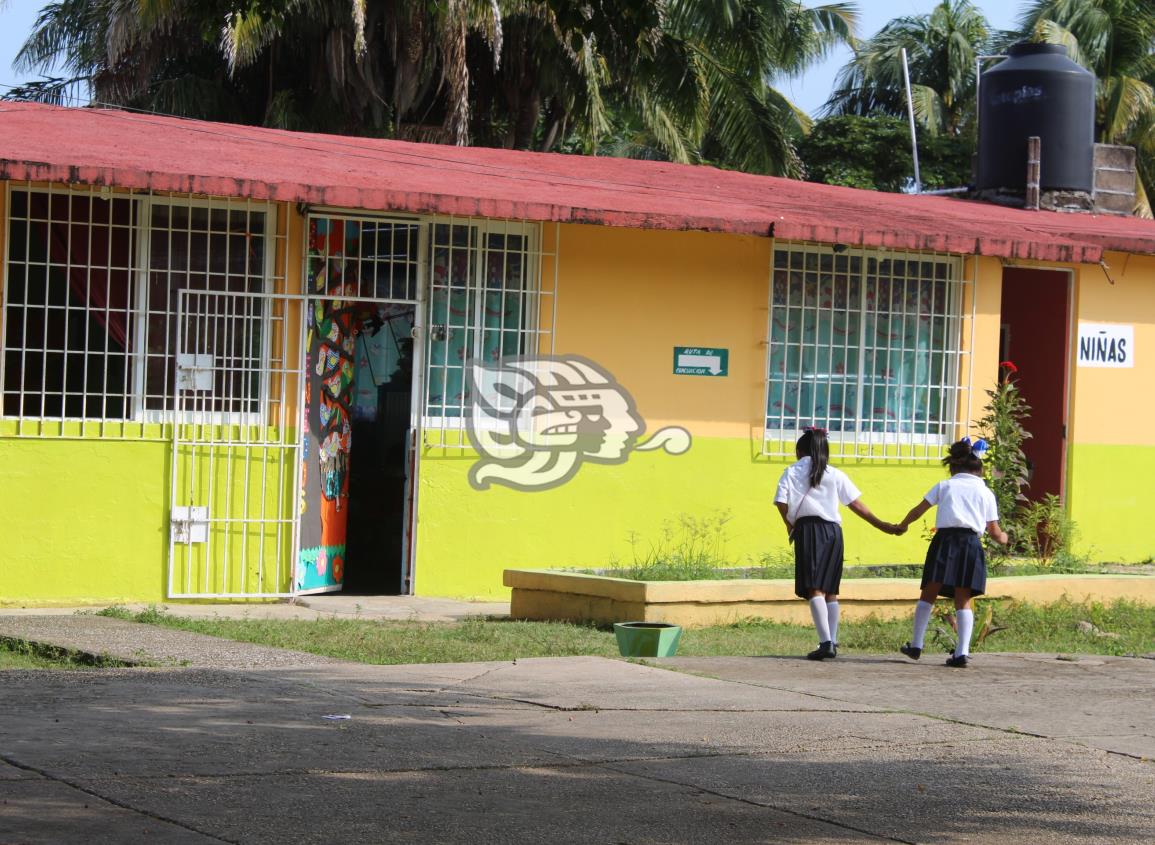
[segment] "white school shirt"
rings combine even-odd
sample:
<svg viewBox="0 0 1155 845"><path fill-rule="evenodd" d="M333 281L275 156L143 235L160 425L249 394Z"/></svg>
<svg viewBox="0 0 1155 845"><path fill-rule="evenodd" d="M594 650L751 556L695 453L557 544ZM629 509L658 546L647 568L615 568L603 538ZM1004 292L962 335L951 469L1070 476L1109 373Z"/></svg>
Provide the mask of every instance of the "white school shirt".
<svg viewBox="0 0 1155 845"><path fill-rule="evenodd" d="M848 505L862 496L860 492L845 473L828 465L818 486L810 488L810 457L804 457L786 469L779 480L775 496L775 502L788 504L788 518L792 524L804 517L817 517L830 522L841 523L839 504Z"/></svg>
<svg viewBox="0 0 1155 845"><path fill-rule="evenodd" d="M998 519L997 500L982 478L968 472L960 472L933 486L924 498L929 504L937 506L935 529L948 528L968 528L981 535L986 531L987 523Z"/></svg>

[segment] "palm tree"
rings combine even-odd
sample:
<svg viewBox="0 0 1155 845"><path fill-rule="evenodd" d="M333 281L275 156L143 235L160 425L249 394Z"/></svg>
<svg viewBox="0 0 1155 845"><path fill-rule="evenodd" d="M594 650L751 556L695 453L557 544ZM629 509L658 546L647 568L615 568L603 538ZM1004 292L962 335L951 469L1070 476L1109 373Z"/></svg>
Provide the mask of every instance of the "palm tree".
<svg viewBox="0 0 1155 845"><path fill-rule="evenodd" d="M26 87L24 96L50 100L68 85L88 85L95 101L182 115L275 126L450 142L551 149L569 137L585 152L597 152L616 126L634 125L661 156L678 161L710 160L759 172L792 173L798 171L792 140L808 121L767 82L772 75L799 71L836 43L852 38L855 8L842 2L808 9L795 0L601 0L595 14L583 0L416 0L380 4L349 0L59 0L44 9L18 60L25 71L64 66L71 76Z"/></svg>
<svg viewBox="0 0 1155 845"><path fill-rule="evenodd" d="M494 37L494 11L487 2L488 18L470 20L464 0L452 0L440 5L417 2L366 5L362 0L254 0L208 3L191 0L59 0L46 6L17 58L17 66L28 73L57 65L70 73L67 83L86 86L95 102L210 119L363 134L434 135L433 140L465 140L468 117L462 41L475 31ZM429 132L430 117L436 117L445 132Z"/></svg>
<svg viewBox="0 0 1155 845"><path fill-rule="evenodd" d="M901 53L905 47L908 55L913 103L917 119L932 134L962 134L973 124L976 57L989 50L993 34L988 22L979 9L969 0L943 0L928 14L896 18L856 49L853 59L839 72L835 90L826 106L827 114L877 114L900 115L905 113L906 105Z"/></svg>
<svg viewBox="0 0 1155 845"><path fill-rule="evenodd" d="M1139 175L1137 186L1136 212L1149 218L1152 214L1149 198L1155 185L1155 6L1148 0L1034 0L1020 18L1020 36L1032 40L1066 45L1073 59L1095 73L1097 78L1096 131L1099 142L1134 146L1137 150Z"/></svg>

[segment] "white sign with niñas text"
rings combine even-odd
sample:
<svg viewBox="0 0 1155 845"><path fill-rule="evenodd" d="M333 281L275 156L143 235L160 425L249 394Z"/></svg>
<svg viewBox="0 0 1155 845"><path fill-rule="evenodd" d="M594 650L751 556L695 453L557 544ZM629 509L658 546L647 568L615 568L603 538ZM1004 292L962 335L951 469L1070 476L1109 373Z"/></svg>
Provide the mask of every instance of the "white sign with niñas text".
<svg viewBox="0 0 1155 845"><path fill-rule="evenodd" d="M1129 368L1134 367L1134 333L1132 325L1086 323L1080 322L1079 327L1077 362L1079 367Z"/></svg>

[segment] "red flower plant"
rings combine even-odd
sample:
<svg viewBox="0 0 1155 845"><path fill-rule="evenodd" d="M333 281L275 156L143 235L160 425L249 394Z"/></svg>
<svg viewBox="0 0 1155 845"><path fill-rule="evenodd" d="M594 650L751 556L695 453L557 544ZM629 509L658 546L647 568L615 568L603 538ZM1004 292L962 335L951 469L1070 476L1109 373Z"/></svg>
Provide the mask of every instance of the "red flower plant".
<svg viewBox="0 0 1155 845"><path fill-rule="evenodd" d="M1018 373L1018 368L1014 363L1010 361L1003 361L999 363L999 368L1007 370L1010 373Z"/></svg>

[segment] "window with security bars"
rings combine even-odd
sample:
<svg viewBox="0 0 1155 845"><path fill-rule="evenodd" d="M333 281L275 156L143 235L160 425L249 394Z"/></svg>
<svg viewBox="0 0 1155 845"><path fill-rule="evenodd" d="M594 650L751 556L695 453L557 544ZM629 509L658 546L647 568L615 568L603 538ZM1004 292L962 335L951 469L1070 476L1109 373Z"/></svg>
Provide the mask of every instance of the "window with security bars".
<svg viewBox="0 0 1155 845"><path fill-rule="evenodd" d="M307 258L307 288L310 293L415 303L418 297L422 224L419 220L365 217L333 214L320 214L309 218L309 252Z"/></svg>
<svg viewBox="0 0 1155 845"><path fill-rule="evenodd" d="M538 350L540 296L536 228L514 223L483 221L435 223L431 228L431 272L428 339L426 415L445 424L459 423L470 414L469 381L466 370L474 362L493 364L506 357L527 355Z"/></svg>
<svg viewBox="0 0 1155 845"><path fill-rule="evenodd" d="M829 430L832 441L848 444L930 445L945 442L953 435L958 415L962 292L961 261L947 256L829 248L809 245L780 245L775 248L770 302L765 437L769 454L792 454L793 439L804 425L816 425Z"/></svg>
<svg viewBox="0 0 1155 845"><path fill-rule="evenodd" d="M263 359L262 300L245 297L236 300L243 312L188 315L181 326L185 332L193 325L213 351L213 361L200 361L178 351L175 356L179 291L200 291L224 294L251 294L265 291L266 243L266 211L253 209L172 204L149 200L147 274L142 274L137 293L139 319L134 347L139 350L136 391L138 406L148 416L175 409L176 387L196 387L198 412L254 414L258 412ZM197 383L197 366L211 373L211 384ZM224 300L187 300L201 302Z"/></svg>
<svg viewBox="0 0 1155 845"><path fill-rule="evenodd" d="M13 191L8 196L7 266L4 294L3 414L10 417L85 418L124 418L132 412L131 305L138 238L139 207L131 198L106 198L85 193Z"/></svg>
<svg viewBox="0 0 1155 845"><path fill-rule="evenodd" d="M257 309L242 320L205 315L197 323L218 354L211 365L199 360L182 361L176 346L178 290L252 294L268 290L273 240L284 242L284 233L271 232L267 204L113 192L107 190L24 187L8 186L5 281L3 300L2 414L20 420L161 421L175 406L178 382L199 364L218 382L207 389L198 375L197 387L215 397L202 411L255 413L261 388L259 363L265 347L261 299L244 299L245 308ZM18 433L43 433L35 425Z"/></svg>

